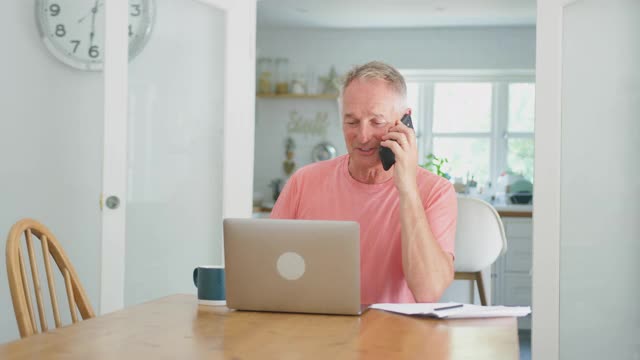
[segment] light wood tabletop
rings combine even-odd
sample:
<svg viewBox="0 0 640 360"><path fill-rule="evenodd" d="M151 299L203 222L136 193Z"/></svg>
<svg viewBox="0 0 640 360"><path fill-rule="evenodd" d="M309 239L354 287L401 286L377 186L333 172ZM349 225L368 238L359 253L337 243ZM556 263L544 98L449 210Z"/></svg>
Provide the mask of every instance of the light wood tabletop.
<svg viewBox="0 0 640 360"><path fill-rule="evenodd" d="M439 320L398 315L377 310L368 310L361 316L340 316L230 311L226 307L200 306L193 295L173 295L72 325L5 344L0 346L0 359L140 359L144 360L167 359L385 359L519 359L517 324L515 318L475 319L471 320Z"/></svg>

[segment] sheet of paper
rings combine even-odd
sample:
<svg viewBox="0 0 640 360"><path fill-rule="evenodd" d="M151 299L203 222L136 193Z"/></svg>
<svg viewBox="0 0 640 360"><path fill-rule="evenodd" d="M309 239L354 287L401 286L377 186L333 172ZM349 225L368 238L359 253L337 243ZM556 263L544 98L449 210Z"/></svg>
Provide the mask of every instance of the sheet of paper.
<svg viewBox="0 0 640 360"><path fill-rule="evenodd" d="M470 304L450 303L418 303L414 304L373 304L371 308L402 314L411 315L428 316L438 318L456 319L457 318L476 318L499 317L521 317L530 314L531 310L529 306L522 307L508 306L483 306Z"/></svg>

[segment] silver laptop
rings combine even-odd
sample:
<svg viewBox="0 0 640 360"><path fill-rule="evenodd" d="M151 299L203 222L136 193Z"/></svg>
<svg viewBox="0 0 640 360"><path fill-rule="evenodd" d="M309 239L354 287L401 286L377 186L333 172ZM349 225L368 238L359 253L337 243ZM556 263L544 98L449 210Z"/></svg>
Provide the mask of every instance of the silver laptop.
<svg viewBox="0 0 640 360"><path fill-rule="evenodd" d="M244 310L355 315L362 313L360 301L360 263L359 224L355 222L335 221L253 219L225 219L223 223L227 306L233 309Z"/></svg>

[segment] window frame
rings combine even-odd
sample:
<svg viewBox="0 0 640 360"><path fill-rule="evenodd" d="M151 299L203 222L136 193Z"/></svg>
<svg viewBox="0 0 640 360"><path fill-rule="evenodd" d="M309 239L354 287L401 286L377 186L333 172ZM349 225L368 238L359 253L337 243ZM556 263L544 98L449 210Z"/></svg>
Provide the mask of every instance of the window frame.
<svg viewBox="0 0 640 360"><path fill-rule="evenodd" d="M531 83L535 85L535 70L522 69L504 70L429 70L401 69L400 73L404 76L406 83L417 83L420 94L418 100L418 106L422 112L415 114L412 118L418 130L416 134L418 139L419 163L423 162L426 154L432 151L434 137L447 138L466 137L483 138L490 138L490 167L489 171L491 184L495 184L498 177L503 169L506 169L508 156L508 139L534 139L534 131L530 132L508 132L509 104L509 83ZM463 83L491 83L492 87L491 124L489 133L469 132L439 133L432 133L435 88L435 84L444 82Z"/></svg>

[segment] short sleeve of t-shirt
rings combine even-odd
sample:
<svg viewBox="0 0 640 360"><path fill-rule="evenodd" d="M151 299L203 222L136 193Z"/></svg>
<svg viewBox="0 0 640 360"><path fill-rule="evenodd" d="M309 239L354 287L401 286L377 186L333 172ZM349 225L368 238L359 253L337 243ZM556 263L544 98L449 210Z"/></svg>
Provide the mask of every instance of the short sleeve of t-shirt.
<svg viewBox="0 0 640 360"><path fill-rule="evenodd" d="M432 185L425 182L421 184L421 190L423 206L433 235L437 240L443 251L447 252L455 257L455 242L457 211L457 196L451 183L445 179L440 177L432 177L436 180ZM431 189L422 189L428 185Z"/></svg>

